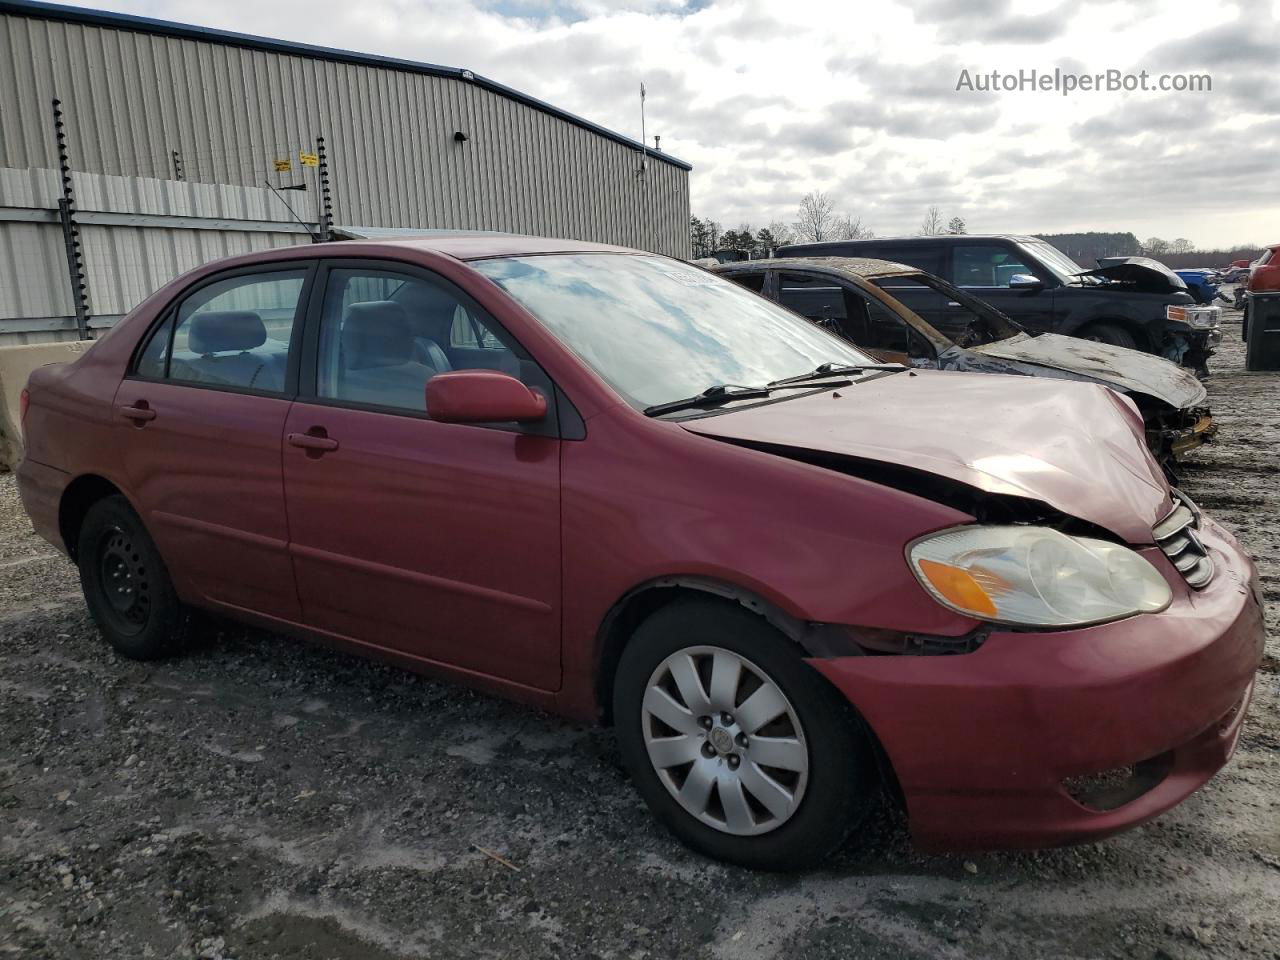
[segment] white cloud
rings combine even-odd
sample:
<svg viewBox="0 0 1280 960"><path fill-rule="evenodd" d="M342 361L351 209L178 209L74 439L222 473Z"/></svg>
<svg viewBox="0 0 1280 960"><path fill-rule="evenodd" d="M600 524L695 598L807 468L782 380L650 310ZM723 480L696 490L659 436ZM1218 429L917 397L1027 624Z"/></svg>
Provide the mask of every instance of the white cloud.
<svg viewBox="0 0 1280 960"><path fill-rule="evenodd" d="M966 219L974 232L1131 229L1138 235L1188 236L1202 246L1274 240L1280 205L1274 190L1260 187L1280 141L1271 66L1280 42L1280 0L1185 2L1070 0L883 0L872 6L816 0L706 2L702 0L477 0L366 0L358 6L329 0L225 0L216 6L193 0L99 0L88 5L257 34L466 67L634 137L639 135L638 84L647 85L647 130L661 135L663 148L692 163L692 208L729 226L791 219L803 193L821 188L880 234L911 232L930 203ZM1214 87L1210 93L969 93L954 89L961 69L977 72L1055 69L1080 71L1210 72Z"/></svg>

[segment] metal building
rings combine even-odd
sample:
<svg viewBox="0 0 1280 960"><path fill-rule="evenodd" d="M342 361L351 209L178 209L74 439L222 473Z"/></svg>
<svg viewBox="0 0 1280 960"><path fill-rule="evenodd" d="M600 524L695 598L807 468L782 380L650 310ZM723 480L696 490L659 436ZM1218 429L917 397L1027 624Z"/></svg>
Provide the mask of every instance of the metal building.
<svg viewBox="0 0 1280 960"><path fill-rule="evenodd" d="M300 162L323 136L332 184L334 222L374 227L496 230L620 243L680 257L689 256L689 164L470 71L256 37L150 19L24 0L0 0L0 168L58 168L50 102L61 99L71 168L85 173L255 187L306 184L308 191L284 194L303 220L317 220L317 170Z"/></svg>

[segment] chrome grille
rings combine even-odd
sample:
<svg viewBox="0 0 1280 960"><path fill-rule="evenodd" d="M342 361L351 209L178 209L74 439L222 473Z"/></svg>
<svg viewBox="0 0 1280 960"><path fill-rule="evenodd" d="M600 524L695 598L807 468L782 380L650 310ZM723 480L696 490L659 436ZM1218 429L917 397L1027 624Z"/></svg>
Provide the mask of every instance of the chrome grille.
<svg viewBox="0 0 1280 960"><path fill-rule="evenodd" d="M1197 507L1179 491L1175 490L1173 497L1174 506L1171 512L1155 526L1153 532L1156 543L1192 588L1199 589L1207 585L1214 576L1214 565L1197 532L1200 525L1200 513Z"/></svg>

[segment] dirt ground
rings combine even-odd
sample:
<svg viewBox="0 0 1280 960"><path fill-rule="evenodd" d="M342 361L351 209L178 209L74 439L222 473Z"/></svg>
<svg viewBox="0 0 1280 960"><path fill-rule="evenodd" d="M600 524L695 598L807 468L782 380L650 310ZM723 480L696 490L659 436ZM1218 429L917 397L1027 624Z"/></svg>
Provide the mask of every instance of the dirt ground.
<svg viewBox="0 0 1280 960"><path fill-rule="evenodd" d="M123 660L101 644L81 603L74 569L30 533L11 477L0 478L0 955L30 958L473 958L829 958L1280 957L1280 374L1245 374L1236 317L1210 380L1221 437L1186 471L1185 489L1233 530L1260 559L1268 603L1269 653L1239 752L1230 766L1199 794L1145 828L1099 844L1032 854L926 858L913 852L900 822L885 814L823 871L792 877L756 874L710 863L684 850L652 822L620 770L613 736L454 687L267 634L228 628L185 659L148 666Z"/></svg>

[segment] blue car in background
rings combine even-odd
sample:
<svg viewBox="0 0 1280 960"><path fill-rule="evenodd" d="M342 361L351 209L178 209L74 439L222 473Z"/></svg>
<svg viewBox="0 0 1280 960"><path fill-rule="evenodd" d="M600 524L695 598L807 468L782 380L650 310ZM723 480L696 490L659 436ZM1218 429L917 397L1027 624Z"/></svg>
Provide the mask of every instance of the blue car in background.
<svg viewBox="0 0 1280 960"><path fill-rule="evenodd" d="M1215 271L1205 268L1188 268L1174 271L1184 282L1193 298L1200 304L1211 304L1219 298L1225 302L1231 302L1220 290L1212 278L1216 275Z"/></svg>

